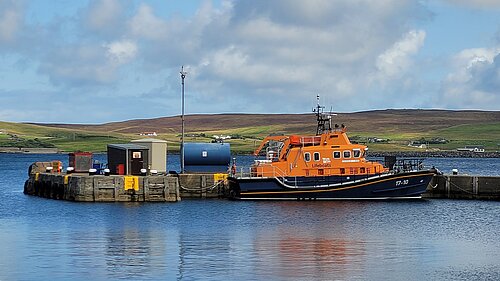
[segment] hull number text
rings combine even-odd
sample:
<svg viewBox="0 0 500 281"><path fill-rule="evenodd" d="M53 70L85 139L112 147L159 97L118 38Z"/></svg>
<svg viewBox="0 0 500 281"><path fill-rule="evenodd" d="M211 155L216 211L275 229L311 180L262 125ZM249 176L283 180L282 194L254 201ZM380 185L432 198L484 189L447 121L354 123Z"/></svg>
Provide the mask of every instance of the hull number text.
<svg viewBox="0 0 500 281"><path fill-rule="evenodd" d="M397 186L401 186L406 185L409 183L409 180L405 179L407 180L399 180L395 182L396 187Z"/></svg>

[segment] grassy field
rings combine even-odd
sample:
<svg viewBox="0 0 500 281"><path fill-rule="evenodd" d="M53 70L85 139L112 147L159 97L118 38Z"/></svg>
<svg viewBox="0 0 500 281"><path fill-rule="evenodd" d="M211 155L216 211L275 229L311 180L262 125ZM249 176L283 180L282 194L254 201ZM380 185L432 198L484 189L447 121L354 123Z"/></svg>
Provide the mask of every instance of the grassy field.
<svg viewBox="0 0 500 281"><path fill-rule="evenodd" d="M128 142L136 137L122 134L117 134L113 133L104 135L100 132L88 132L80 130L75 130L60 128L55 128L37 125L4 122L0 122L0 147L26 147L49 148L58 148L63 151L106 151L106 145L109 143L119 143Z"/></svg>
<svg viewBox="0 0 500 281"><path fill-rule="evenodd" d="M367 144L371 151L421 151L422 149L407 146L409 142L419 140L445 139L448 143L438 144L429 144L428 149L452 150L469 145L483 145L487 151L500 151L500 112L443 111L427 110L387 110L344 114L340 114L338 122L348 124L348 133L352 140ZM106 151L106 145L110 143L126 143L133 139L145 138L137 134L143 131L157 131L158 138L168 141L169 151L178 151L180 138L179 134L180 130L178 116L145 120L135 120L98 125L44 124L32 124L0 122L0 146L17 147L55 147L63 151L88 151L99 152ZM187 116L186 132L197 136L186 137L186 142L210 142L213 135L229 135L237 137L228 141L234 153L251 153L259 144L261 139L270 134L315 134L315 117L309 114L289 115L251 115L223 114L221 115L199 115ZM368 138L379 138L388 140L383 143L369 143Z"/></svg>

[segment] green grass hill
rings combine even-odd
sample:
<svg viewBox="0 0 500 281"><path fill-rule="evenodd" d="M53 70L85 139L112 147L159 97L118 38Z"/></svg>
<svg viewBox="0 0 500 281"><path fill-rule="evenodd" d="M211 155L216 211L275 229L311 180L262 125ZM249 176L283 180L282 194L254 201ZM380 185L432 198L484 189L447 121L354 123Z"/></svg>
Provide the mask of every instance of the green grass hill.
<svg viewBox="0 0 500 281"><path fill-rule="evenodd" d="M349 113L338 113L333 122L346 125L351 140L367 144L372 151L451 150L469 145L481 145L488 151L500 151L500 111L465 111L405 109L401 110L383 110ZM54 147L64 151L105 151L107 143L122 143L145 137L139 134L146 132L155 132L158 138L169 141L169 151L178 150L181 121L179 116L148 119L140 119L95 125L79 124L36 124L0 122L0 147ZM259 143L262 138L270 134L314 134L316 125L314 114L223 114L211 115L186 115L186 141L210 142L213 135L231 136L230 142L234 151L251 152Z"/></svg>

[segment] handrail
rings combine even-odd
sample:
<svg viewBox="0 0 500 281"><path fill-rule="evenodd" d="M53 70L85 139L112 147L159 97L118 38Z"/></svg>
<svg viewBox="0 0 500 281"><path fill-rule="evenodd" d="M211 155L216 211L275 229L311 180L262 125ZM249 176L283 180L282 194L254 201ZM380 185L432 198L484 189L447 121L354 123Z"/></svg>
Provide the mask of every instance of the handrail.
<svg viewBox="0 0 500 281"><path fill-rule="evenodd" d="M287 183L285 183L286 179L286 174L284 171L277 167L270 165L268 165L272 167L272 171L264 171L264 167L255 166L251 167L242 167L240 170L240 177L244 178L245 177L255 177L270 178L274 178L284 185L291 185ZM293 183L293 186L297 187L297 178L295 175Z"/></svg>
<svg viewBox="0 0 500 281"><path fill-rule="evenodd" d="M303 145L301 146L310 145L315 146L321 144L321 136L301 136L300 139L300 143Z"/></svg>
<svg viewBox="0 0 500 281"><path fill-rule="evenodd" d="M286 176L285 172L279 168L274 166L269 163L261 162L259 166L245 167L241 167L240 172L240 177L260 175L258 176L260 177L282 177L282 178ZM265 171L264 165L266 168L271 167L272 167L272 171Z"/></svg>

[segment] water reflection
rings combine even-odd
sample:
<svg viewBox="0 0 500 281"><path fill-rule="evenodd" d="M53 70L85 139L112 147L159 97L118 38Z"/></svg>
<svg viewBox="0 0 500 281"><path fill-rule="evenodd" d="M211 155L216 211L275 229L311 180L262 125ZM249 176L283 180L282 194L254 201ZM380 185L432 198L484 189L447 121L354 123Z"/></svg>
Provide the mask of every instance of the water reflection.
<svg viewBox="0 0 500 281"><path fill-rule="evenodd" d="M122 232L114 233L108 233L107 237L106 254L106 264L108 271L107 271L110 278L125 278L134 276L137 277L142 277L141 273L147 270L151 262L151 252L150 241L146 240L142 237L145 233L140 234L138 230L126 229ZM161 245L155 245L156 248Z"/></svg>
<svg viewBox="0 0 500 281"><path fill-rule="evenodd" d="M176 264L179 254L177 243L178 232L174 229L170 229L162 224L162 216L169 215L164 213L158 213L158 209L153 205L134 203L127 203L125 204L112 204L106 208L100 210L100 216L105 218L106 225L103 242L104 246L103 250L107 277L109 279L154 279L154 276L164 276L170 280L176 278Z"/></svg>
<svg viewBox="0 0 500 281"><path fill-rule="evenodd" d="M327 279L332 277L344 279L348 276L353 276L353 269L363 267L365 259L365 244L361 241L351 240L343 238L311 237L313 233L306 233L296 236L291 236L281 230L278 234L281 238L276 241L268 239L267 235L259 236L259 240L255 243L255 250L263 267L257 268L257 271L264 268L276 270L278 272L267 272L273 275L288 278L298 278ZM266 271L261 274L266 275Z"/></svg>
<svg viewBox="0 0 500 281"><path fill-rule="evenodd" d="M204 279L220 279L224 273L221 269L234 265L228 257L230 256L232 242L228 238L227 236L220 236L214 237L201 233L190 233L182 232L178 238L179 251L178 272L178 280L190 280L198 278L202 275Z"/></svg>
<svg viewBox="0 0 500 281"><path fill-rule="evenodd" d="M22 195L22 190L28 165L33 162L60 158L67 162L67 155L0 155L0 194L3 199L0 203L0 280L109 280L123 279L148 280L333 280L500 280L500 241L498 237L500 205L496 202L444 200L383 202L232 202L220 200L194 201L185 200L174 204L79 204ZM498 174L500 163L499 159L430 159L439 167L459 168L461 172L480 174Z"/></svg>

